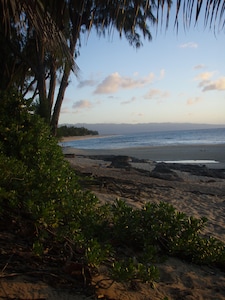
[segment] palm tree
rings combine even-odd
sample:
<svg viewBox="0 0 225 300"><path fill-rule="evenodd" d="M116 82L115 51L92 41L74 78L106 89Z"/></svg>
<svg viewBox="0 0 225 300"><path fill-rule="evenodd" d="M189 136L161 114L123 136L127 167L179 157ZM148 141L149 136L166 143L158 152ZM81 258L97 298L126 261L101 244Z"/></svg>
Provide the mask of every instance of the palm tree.
<svg viewBox="0 0 225 300"><path fill-rule="evenodd" d="M79 70L74 61L79 50L80 36L82 31L90 32L94 27L99 35L110 35L115 28L121 37L125 37L133 47L141 47L141 37L151 40L151 28L161 23L168 26L171 8L174 1L176 6L176 15L173 21L176 26L180 26L179 19L186 28L191 26L192 22L196 23L203 14L205 26L209 25L213 30L224 28L224 20L225 2L220 0L179 0L175 1L167 0L85 0L60 0L0 0L0 25L1 57L0 66L1 78L8 78L0 88L8 87L12 83L21 87L24 93L33 87L34 96L39 95L39 113L51 124L54 134L56 131L61 107L72 69L78 75ZM56 83L58 79L60 81L58 93L55 97ZM5 59L2 54L7 52L11 54Z"/></svg>
<svg viewBox="0 0 225 300"><path fill-rule="evenodd" d="M82 1L60 1L55 0L49 1L32 0L34 1L23 0L17 1L9 0L8 6L4 6L5 1L1 0L2 10L1 34L5 33L5 38L13 50L13 55L17 56L20 62L24 64L29 78L34 77L27 86L35 85L34 96L38 90L39 102L39 112L52 126L54 133L57 128L60 110L71 71L71 65L70 60L64 58L65 55L61 57L54 45L58 43L60 37L63 37L62 45L66 46L69 53L68 57L74 57L76 53L81 30L89 32L94 26L97 30L98 34L110 34L112 27L116 28L120 33L125 35L129 42L136 47L139 47L141 43L141 33L150 40L151 35L147 20L152 24L156 24L157 20L153 14L151 9L158 9L153 2L151 7L148 1L106 1L102 0L94 1L90 0ZM19 24L19 32L16 43L22 44L22 48L16 49L12 45L16 37L12 38L12 31L16 29ZM54 94L56 83L56 78L61 75L58 95L54 104ZM52 43L47 44L51 39L51 33L55 38ZM47 94L46 83L46 78L48 81L49 91ZM57 28L60 35L55 33ZM15 80L13 83L18 84Z"/></svg>
<svg viewBox="0 0 225 300"><path fill-rule="evenodd" d="M172 4L171 0L152 1L148 0L125 0L121 1L109 0L99 0L95 1L89 0L78 2L68 1L68 9L72 26L68 41L71 53L73 56L80 36L81 29L89 31L94 27L99 35L111 34L113 28L120 32L121 37L125 36L129 43L135 47L141 47L141 35L149 40L152 38L150 29L159 23L160 16L163 23L164 19L164 13L166 10L166 28L168 24ZM200 12L205 8L205 25L209 24L215 28L218 17L221 24L223 20L224 10L225 6L224 1L212 0L192 0L186 1L176 0L176 17L174 21L176 26L178 26L179 15L181 10L183 10L183 23L185 27L190 26L194 13L194 19L196 23L200 16ZM61 107L68 82L70 73L70 69L65 65L60 87L58 95L55 104L51 120L51 124L54 134L56 131Z"/></svg>
<svg viewBox="0 0 225 300"><path fill-rule="evenodd" d="M74 1L67 1L67 7L68 13L64 15L70 15L70 25L68 37L68 43L72 56L76 52L76 48L80 38L81 30L88 32L94 27L99 35L111 34L112 27L119 31L121 36L123 33L131 45L138 47L141 45L141 38L140 33L151 41L151 33L147 21L148 21L152 24L156 24L157 20L152 11L153 7L155 9L155 4L151 8L149 5L149 1L131 1L99 0L95 1L87 0L82 2L78 5L74 5ZM60 111L71 70L65 63L63 71L63 74L51 119L51 126L53 129L53 134L56 134Z"/></svg>

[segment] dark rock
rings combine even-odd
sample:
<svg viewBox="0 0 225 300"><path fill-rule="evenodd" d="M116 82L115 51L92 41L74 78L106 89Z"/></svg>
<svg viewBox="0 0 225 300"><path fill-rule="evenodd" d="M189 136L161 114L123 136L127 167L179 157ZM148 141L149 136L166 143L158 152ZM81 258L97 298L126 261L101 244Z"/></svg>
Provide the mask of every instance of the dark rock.
<svg viewBox="0 0 225 300"><path fill-rule="evenodd" d="M131 167L130 163L128 163L132 160L131 159L129 156L117 155L119 156L115 156L111 158L112 160L112 161L109 167L120 168L130 169Z"/></svg>
<svg viewBox="0 0 225 300"><path fill-rule="evenodd" d="M223 169L210 169L205 166L205 165L179 164L168 164L168 166L170 169L177 170L184 172L188 172L193 175L200 176L204 176L208 177L225 179L225 170Z"/></svg>
<svg viewBox="0 0 225 300"><path fill-rule="evenodd" d="M171 174L175 172L173 171L172 171L168 165L169 164L163 163L158 163L155 167L153 171L153 172L166 173L168 174L169 173Z"/></svg>
<svg viewBox="0 0 225 300"><path fill-rule="evenodd" d="M166 180L170 180L172 181L174 180L178 181L182 181L182 180L178 175L177 173L172 170L171 169L168 165L169 164L163 163L158 163L151 173L150 172L150 176L157 178Z"/></svg>
<svg viewBox="0 0 225 300"><path fill-rule="evenodd" d="M94 160L99 160L108 161L112 161L115 156L116 155L87 155L89 156L85 156L87 157Z"/></svg>
<svg viewBox="0 0 225 300"><path fill-rule="evenodd" d="M66 158L74 158L75 156L75 154L73 153L65 153L64 156Z"/></svg>

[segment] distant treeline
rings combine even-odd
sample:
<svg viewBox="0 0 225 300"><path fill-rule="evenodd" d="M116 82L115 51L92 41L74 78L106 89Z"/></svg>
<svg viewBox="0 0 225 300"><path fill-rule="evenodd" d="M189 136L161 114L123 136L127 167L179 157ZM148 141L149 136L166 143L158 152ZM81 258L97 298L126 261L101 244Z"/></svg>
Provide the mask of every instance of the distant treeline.
<svg viewBox="0 0 225 300"><path fill-rule="evenodd" d="M60 126L62 127L58 127L57 134L58 137L78 136L93 135L98 135L98 131L88 130L87 128L81 127L80 128L71 126Z"/></svg>

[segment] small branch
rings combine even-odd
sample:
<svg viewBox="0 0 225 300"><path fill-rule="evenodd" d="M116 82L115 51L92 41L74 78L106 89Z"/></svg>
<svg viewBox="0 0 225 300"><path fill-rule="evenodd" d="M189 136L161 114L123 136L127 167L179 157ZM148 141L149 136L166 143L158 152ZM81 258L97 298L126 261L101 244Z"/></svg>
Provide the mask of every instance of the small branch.
<svg viewBox="0 0 225 300"><path fill-rule="evenodd" d="M1 271L2 275L3 274L5 270L8 266L9 262L10 262L14 254L12 254L9 259L7 263L5 265ZM0 276L1 276L1 275L0 274Z"/></svg>

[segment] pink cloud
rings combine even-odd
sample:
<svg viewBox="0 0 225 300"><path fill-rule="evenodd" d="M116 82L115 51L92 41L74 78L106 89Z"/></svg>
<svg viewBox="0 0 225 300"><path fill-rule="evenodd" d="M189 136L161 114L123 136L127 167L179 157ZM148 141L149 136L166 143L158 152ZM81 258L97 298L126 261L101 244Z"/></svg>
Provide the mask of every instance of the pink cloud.
<svg viewBox="0 0 225 300"><path fill-rule="evenodd" d="M146 99L162 98L166 98L170 96L168 95L170 95L168 91L162 91L158 89L152 89L143 97Z"/></svg>
<svg viewBox="0 0 225 300"><path fill-rule="evenodd" d="M154 74L150 73L147 77L135 79L131 77L126 77L121 76L118 72L115 72L105 78L97 87L94 93L97 94L103 94L114 93L121 89L128 89L139 88L144 86L152 82L154 78Z"/></svg>

